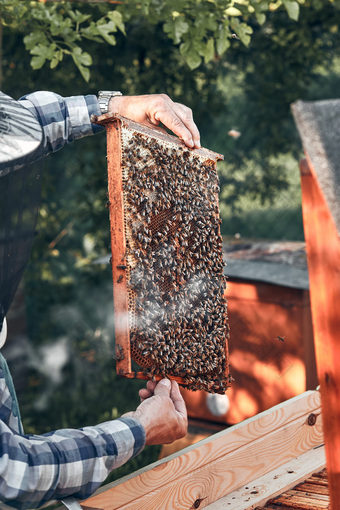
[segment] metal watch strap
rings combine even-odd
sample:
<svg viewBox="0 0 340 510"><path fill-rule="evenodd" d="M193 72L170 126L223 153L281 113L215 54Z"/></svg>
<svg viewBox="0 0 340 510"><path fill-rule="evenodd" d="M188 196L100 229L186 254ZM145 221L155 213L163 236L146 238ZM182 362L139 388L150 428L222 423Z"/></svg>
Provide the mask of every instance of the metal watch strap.
<svg viewBox="0 0 340 510"><path fill-rule="evenodd" d="M98 94L98 101L101 113L102 114L108 113L108 108L109 102L112 97L120 96L123 94L119 91L99 91Z"/></svg>

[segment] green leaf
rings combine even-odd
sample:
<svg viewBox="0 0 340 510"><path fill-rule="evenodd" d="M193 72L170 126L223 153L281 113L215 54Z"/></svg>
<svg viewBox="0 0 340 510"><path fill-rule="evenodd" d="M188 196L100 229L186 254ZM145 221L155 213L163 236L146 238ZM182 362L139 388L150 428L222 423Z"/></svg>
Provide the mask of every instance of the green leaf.
<svg viewBox="0 0 340 510"><path fill-rule="evenodd" d="M96 25L93 21L89 26L85 27L80 30L81 36L86 38L87 39L95 41L99 43L102 43L102 39L99 35L98 30Z"/></svg>
<svg viewBox="0 0 340 510"><path fill-rule="evenodd" d="M175 27L174 29L175 37L177 41L177 43L179 43L181 39L183 34L184 34L188 31L189 27L188 23L181 17L180 16L176 18L174 23Z"/></svg>
<svg viewBox="0 0 340 510"><path fill-rule="evenodd" d="M180 52L184 58L190 69L192 70L198 67L201 63L201 58L191 41L185 41L187 42L181 44L180 48Z"/></svg>
<svg viewBox="0 0 340 510"><path fill-rule="evenodd" d="M242 12L238 9L234 7L230 7L226 9L225 10L225 14L228 16L241 16L242 14Z"/></svg>
<svg viewBox="0 0 340 510"><path fill-rule="evenodd" d="M80 65L77 66L82 76L86 82L88 82L90 77L90 73L89 69L84 67Z"/></svg>
<svg viewBox="0 0 340 510"><path fill-rule="evenodd" d="M210 12L208 16L207 13L202 13L204 17L204 25L206 30L216 31L218 26L217 24L216 17L217 16Z"/></svg>
<svg viewBox="0 0 340 510"><path fill-rule="evenodd" d="M265 23L266 19L266 18L265 14L264 14L260 12L255 12L255 15L257 20L260 25L263 25Z"/></svg>
<svg viewBox="0 0 340 510"><path fill-rule="evenodd" d="M75 46L77 47L74 47L71 54L75 62L81 65L88 66L92 64L92 56L87 53L82 51L81 47Z"/></svg>
<svg viewBox="0 0 340 510"><path fill-rule="evenodd" d="M58 66L59 60L57 58L53 57L50 64L50 68L53 69Z"/></svg>
<svg viewBox="0 0 340 510"><path fill-rule="evenodd" d="M90 54L85 52L83 52L81 57L81 61L83 65L88 66L92 65L92 58Z"/></svg>
<svg viewBox="0 0 340 510"><path fill-rule="evenodd" d="M62 61L63 59L63 52L62 50L58 50L55 52L50 64L50 68L53 69L56 67L57 67L58 63Z"/></svg>
<svg viewBox="0 0 340 510"><path fill-rule="evenodd" d="M294 20L295 21L297 21L299 17L299 3L293 0L283 0L284 7L285 7L290 18Z"/></svg>
<svg viewBox="0 0 340 510"><path fill-rule="evenodd" d="M164 24L164 30L173 40L175 44L179 44L182 38L182 35L186 33L187 32L189 27L188 23L184 20L182 16L178 16L170 20Z"/></svg>
<svg viewBox="0 0 340 510"><path fill-rule="evenodd" d="M205 64L214 59L215 54L214 39L212 38L210 38L205 45L203 53L201 53L204 58Z"/></svg>
<svg viewBox="0 0 340 510"><path fill-rule="evenodd" d="M90 65L92 63L92 59L90 55L81 51L83 50L79 47L77 46L72 49L71 55L73 59L75 64L79 70L84 79L84 80L88 82L90 77L90 72L88 68L84 66L86 66Z"/></svg>
<svg viewBox="0 0 340 510"><path fill-rule="evenodd" d="M249 45L251 38L250 36L253 32L252 28L248 25L245 23L240 22L239 20L234 18L231 22L230 25L231 27L244 45L247 46Z"/></svg>
<svg viewBox="0 0 340 510"><path fill-rule="evenodd" d="M31 62L31 67L35 70L40 69L44 64L46 60L46 58L42 55L38 56L36 56L32 57Z"/></svg>
<svg viewBox="0 0 340 510"><path fill-rule="evenodd" d="M78 9L74 10L71 8L70 7L67 11L68 14L73 21L80 24L86 21L92 17L91 14L85 14L81 13Z"/></svg>
<svg viewBox="0 0 340 510"><path fill-rule="evenodd" d="M40 43L33 48L32 48L30 52L33 56L31 60L31 64L33 69L37 69L41 68L44 64L46 60L51 60L54 56L56 48L56 45L53 43L49 45L44 44Z"/></svg>
<svg viewBox="0 0 340 510"><path fill-rule="evenodd" d="M111 45L115 45L116 44L116 40L114 36L110 34L112 33L110 32L116 32L116 27L114 23L115 22L109 21L111 22L105 23L97 24L97 29L99 34L107 43Z"/></svg>
<svg viewBox="0 0 340 510"><path fill-rule="evenodd" d="M52 36L56 36L61 35L64 39L70 37L73 39L75 38L76 34L72 27L72 21L70 18L66 18L56 13L51 16L50 26L49 28Z"/></svg>
<svg viewBox="0 0 340 510"><path fill-rule="evenodd" d="M230 41L225 30L223 30L220 34L216 41L216 49L219 56L221 56L230 46Z"/></svg>
<svg viewBox="0 0 340 510"><path fill-rule="evenodd" d="M125 28L122 15L119 11L115 10L108 12L107 16L124 35L126 35Z"/></svg>
<svg viewBox="0 0 340 510"><path fill-rule="evenodd" d="M27 50L31 50L40 43L43 44L47 44L47 39L44 33L40 30L36 30L24 37L24 43Z"/></svg>

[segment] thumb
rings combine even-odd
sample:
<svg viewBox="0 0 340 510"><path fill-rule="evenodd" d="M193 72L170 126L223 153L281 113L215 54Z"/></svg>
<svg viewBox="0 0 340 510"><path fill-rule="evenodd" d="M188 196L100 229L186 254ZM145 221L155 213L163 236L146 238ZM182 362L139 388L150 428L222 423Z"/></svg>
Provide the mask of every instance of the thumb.
<svg viewBox="0 0 340 510"><path fill-rule="evenodd" d="M170 380L165 378L160 381L159 381L154 390L154 395L158 395L163 396L170 397L171 386L171 382Z"/></svg>

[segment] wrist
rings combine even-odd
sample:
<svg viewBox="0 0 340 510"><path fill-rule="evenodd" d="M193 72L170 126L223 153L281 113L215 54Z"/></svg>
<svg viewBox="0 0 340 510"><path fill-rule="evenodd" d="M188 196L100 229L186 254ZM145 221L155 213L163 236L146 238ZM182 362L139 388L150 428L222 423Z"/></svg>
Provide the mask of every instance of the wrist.
<svg viewBox="0 0 340 510"><path fill-rule="evenodd" d="M151 435L152 424L149 418L147 413L139 411L138 407L135 411L129 412L122 415L123 416L121 417L134 419L136 421L143 427L145 434L146 440L146 444L149 444L151 437L152 433Z"/></svg>
<svg viewBox="0 0 340 510"><path fill-rule="evenodd" d="M109 112L110 111L109 106L110 101L112 98L122 96L122 93L119 91L110 91L104 90L106 91L100 91L98 92L98 96L97 98L101 114L105 114Z"/></svg>
<svg viewBox="0 0 340 510"><path fill-rule="evenodd" d="M127 96L114 96L110 98L108 105L108 112L111 113L115 114L115 113L119 114L123 111Z"/></svg>

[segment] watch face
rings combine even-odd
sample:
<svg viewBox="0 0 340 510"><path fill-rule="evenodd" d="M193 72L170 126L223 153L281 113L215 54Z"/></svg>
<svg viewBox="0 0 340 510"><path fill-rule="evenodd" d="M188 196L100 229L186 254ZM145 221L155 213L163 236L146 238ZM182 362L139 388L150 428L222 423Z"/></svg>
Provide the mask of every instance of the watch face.
<svg viewBox="0 0 340 510"><path fill-rule="evenodd" d="M23 161L40 146L42 139L42 130L40 125L28 109L24 108L21 104L0 91L0 175L6 173L9 168L21 163Z"/></svg>

